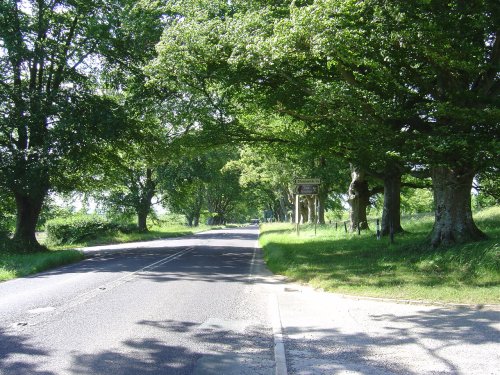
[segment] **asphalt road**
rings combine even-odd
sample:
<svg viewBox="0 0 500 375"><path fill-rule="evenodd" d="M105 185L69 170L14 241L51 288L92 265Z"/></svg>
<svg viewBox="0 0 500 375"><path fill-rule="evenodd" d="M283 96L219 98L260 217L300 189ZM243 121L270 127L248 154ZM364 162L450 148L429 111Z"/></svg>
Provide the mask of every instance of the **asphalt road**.
<svg viewBox="0 0 500 375"><path fill-rule="evenodd" d="M271 374L274 368L273 336L268 321L267 296L257 292L253 277L256 255L257 228L226 231L215 231L179 240L155 241L138 244L94 248L88 251L93 257L80 263L34 276L0 284L0 372L7 374L193 374L215 374L230 373Z"/></svg>
<svg viewBox="0 0 500 375"><path fill-rule="evenodd" d="M500 374L500 313L496 310L459 309L356 299L315 291L272 276L265 268L257 243L258 227L249 227L208 232L184 238L84 249L90 258L82 262L26 278L0 283L0 374L13 374L287 374Z"/></svg>

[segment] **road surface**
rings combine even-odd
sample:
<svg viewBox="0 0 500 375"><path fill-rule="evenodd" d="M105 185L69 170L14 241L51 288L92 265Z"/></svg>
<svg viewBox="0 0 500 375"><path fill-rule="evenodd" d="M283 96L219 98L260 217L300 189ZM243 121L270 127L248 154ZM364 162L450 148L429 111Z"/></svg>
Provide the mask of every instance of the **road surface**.
<svg viewBox="0 0 500 375"><path fill-rule="evenodd" d="M257 226L208 232L184 238L91 248L85 250L89 258L79 263L29 277L0 283L0 373L7 374L316 374L497 374L500 362L500 316L498 311L459 309L354 299L316 291L275 278L266 270L257 243L258 231Z"/></svg>

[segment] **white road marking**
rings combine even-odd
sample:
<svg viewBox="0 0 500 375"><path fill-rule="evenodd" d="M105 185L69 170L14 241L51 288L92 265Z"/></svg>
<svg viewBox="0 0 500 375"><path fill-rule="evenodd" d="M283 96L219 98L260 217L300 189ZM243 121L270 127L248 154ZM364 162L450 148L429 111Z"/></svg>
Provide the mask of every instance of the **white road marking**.
<svg viewBox="0 0 500 375"><path fill-rule="evenodd" d="M168 256L158 261L148 265L138 270L129 273L117 279L107 283L101 285L93 289L78 296L69 302L66 307L74 306L87 301L103 291L109 291L125 283L130 281L136 277L143 272L152 270L162 265L172 261L193 250L194 248L191 247L180 251L174 254Z"/></svg>
<svg viewBox="0 0 500 375"><path fill-rule="evenodd" d="M282 328L281 318L279 306L278 298L276 294L269 294L269 306L273 332L274 342L274 354L276 366L275 371L275 375L287 375L286 357L284 343Z"/></svg>
<svg viewBox="0 0 500 375"><path fill-rule="evenodd" d="M50 306L46 307L44 307L32 309L33 310L28 310L28 313L33 314L38 314L50 312L55 310L55 308Z"/></svg>
<svg viewBox="0 0 500 375"><path fill-rule="evenodd" d="M61 314L70 309L83 304L102 293L107 292L123 284L132 280L143 272L152 270L162 265L172 261L194 250L195 248L191 247L177 252L135 271L129 273L117 279L101 285L93 289L78 295L64 304L56 308L52 307L38 308L27 311L35 318L31 318L29 323L27 322L19 322L14 324L13 327L18 329L28 326L38 325L47 321L46 315L40 314L44 312L54 311L54 314L49 314L52 316Z"/></svg>

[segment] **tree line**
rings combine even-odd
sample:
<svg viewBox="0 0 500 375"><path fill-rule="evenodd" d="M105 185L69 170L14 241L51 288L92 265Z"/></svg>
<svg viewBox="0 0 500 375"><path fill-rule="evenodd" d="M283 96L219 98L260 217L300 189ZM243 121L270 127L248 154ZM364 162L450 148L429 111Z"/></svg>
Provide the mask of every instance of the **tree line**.
<svg viewBox="0 0 500 375"><path fill-rule="evenodd" d="M426 0L389 2L337 0L271 1L213 0L129 1L125 0L73 1L0 1L0 194L6 197L6 207L15 207L16 225L12 240L26 248L40 249L34 231L49 192L99 192L113 205L134 207L140 229L145 230L153 196L164 188L171 209L184 213L192 225L198 223L200 202L210 205L216 222L236 203L229 195L243 186L248 203L255 191L283 221L290 209L290 181L295 177L322 177L318 218L312 217L311 199L305 199L301 211L308 220L324 221L324 213L340 194L346 194L351 210L351 228L367 228L366 211L374 194L383 194L382 232L400 231L401 188L432 186L436 222L429 241L435 246L478 240L484 237L472 218L471 191L473 184L498 200L499 69L500 59L500 5L493 0L449 1Z"/></svg>

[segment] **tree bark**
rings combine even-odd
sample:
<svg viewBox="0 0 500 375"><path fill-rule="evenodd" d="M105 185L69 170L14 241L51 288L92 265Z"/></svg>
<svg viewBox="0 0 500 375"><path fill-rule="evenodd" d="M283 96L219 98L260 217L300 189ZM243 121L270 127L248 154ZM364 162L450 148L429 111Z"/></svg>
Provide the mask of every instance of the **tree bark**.
<svg viewBox="0 0 500 375"><path fill-rule="evenodd" d="M365 179L365 172L356 167L351 166L351 178L352 178L348 193L349 198L348 201L350 205L350 230L355 232L358 228L363 229L368 229L367 215L366 213L369 203L370 191L369 193L368 183Z"/></svg>
<svg viewBox="0 0 500 375"><path fill-rule="evenodd" d="M432 178L434 194L435 214L435 221L431 236L431 243L433 247L476 241L483 239L487 236L478 229L473 220L471 205L471 191L473 179L475 174L472 169L464 168L453 169L442 167L436 167L432 169Z"/></svg>
<svg viewBox="0 0 500 375"><path fill-rule="evenodd" d="M324 187L325 186L320 186L319 190L318 199L318 223L321 224L325 224L325 206L328 196L328 188Z"/></svg>
<svg viewBox="0 0 500 375"><path fill-rule="evenodd" d="M390 234L392 224L393 233L400 233L404 231L401 225L401 216L400 212L401 206L401 200L400 196L401 192L401 180L402 174L398 170L394 171L386 172L384 176L384 199L381 229L381 234L384 236Z"/></svg>
<svg viewBox="0 0 500 375"><path fill-rule="evenodd" d="M316 220L316 216L315 197L313 196L306 196L307 204L307 222L310 223L314 223Z"/></svg>
<svg viewBox="0 0 500 375"><path fill-rule="evenodd" d="M307 201L301 200L299 200L299 215L300 213L299 221L299 225L300 223L304 224L307 222L308 216L308 205Z"/></svg>
<svg viewBox="0 0 500 375"><path fill-rule="evenodd" d="M149 211L149 207L148 210L139 210L141 211L137 212L138 220L138 230L141 232L146 232L148 231L147 224L147 218Z"/></svg>
<svg viewBox="0 0 500 375"><path fill-rule="evenodd" d="M151 168L146 168L146 179L144 184L139 183L140 187L139 192L140 195L138 205L136 208L138 219L138 230L142 232L148 232L147 223L147 217L151 209L151 202L156 192L156 183L153 178L153 172Z"/></svg>
<svg viewBox="0 0 500 375"><path fill-rule="evenodd" d="M286 222L287 220L287 210L286 199L282 194L279 199L279 216L278 218L279 222Z"/></svg>
<svg viewBox="0 0 500 375"><path fill-rule="evenodd" d="M29 252L41 250L45 248L39 244L36 238L36 227L43 204L45 196L45 194L40 194L28 195L19 193L15 193L15 198L17 211L16 224L16 228L13 239L23 251Z"/></svg>
<svg viewBox="0 0 500 375"><path fill-rule="evenodd" d="M209 225L211 225L215 226L224 224L225 220L224 216L222 214L218 213L217 212L216 216L209 218Z"/></svg>

